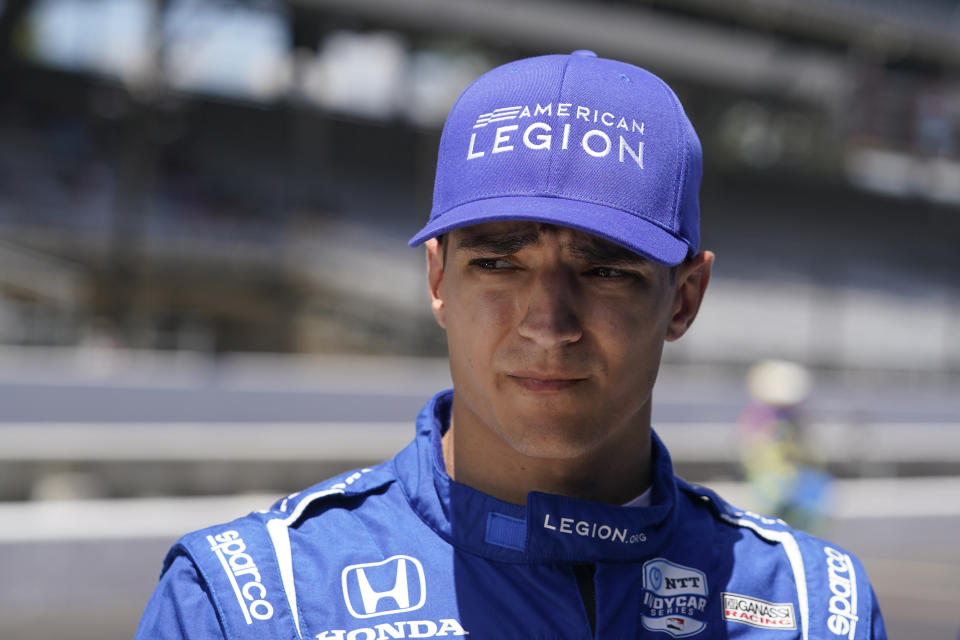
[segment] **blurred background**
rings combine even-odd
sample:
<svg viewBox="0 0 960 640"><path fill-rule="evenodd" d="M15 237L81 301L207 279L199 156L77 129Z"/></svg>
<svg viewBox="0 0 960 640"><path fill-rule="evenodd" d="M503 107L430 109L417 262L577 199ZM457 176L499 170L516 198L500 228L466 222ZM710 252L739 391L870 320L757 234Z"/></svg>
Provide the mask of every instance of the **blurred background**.
<svg viewBox="0 0 960 640"><path fill-rule="evenodd" d="M704 142L703 246L718 253L713 283L694 330L667 350L655 397L655 425L674 453L681 475L714 487L737 505L776 512L860 554L872 576L892 637L955 639L960 628L960 102L960 4L955 0L138 0L0 0L0 610L0 638L129 638L155 582L165 550L181 533L245 513L342 470L387 459L412 437L412 419L429 395L449 384L443 335L429 316L422 251L405 246L430 209L435 154L443 119L457 94L480 73L512 58L586 48L649 68L675 87Z"/></svg>

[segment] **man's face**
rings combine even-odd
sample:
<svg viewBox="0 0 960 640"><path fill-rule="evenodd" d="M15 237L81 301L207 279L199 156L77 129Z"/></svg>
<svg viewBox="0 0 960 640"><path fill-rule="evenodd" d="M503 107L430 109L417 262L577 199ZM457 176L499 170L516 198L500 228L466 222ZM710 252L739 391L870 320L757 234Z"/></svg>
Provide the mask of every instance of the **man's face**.
<svg viewBox="0 0 960 640"><path fill-rule="evenodd" d="M652 263L615 244L575 229L515 220L456 229L445 236L442 250L435 242L428 247L431 292L436 319L446 329L455 394L453 412L459 426L461 419L493 433L518 453L538 458L567 459L589 454L629 436L633 429L649 419L649 402L659 365L664 340L675 338L675 319L683 297L669 267Z"/></svg>

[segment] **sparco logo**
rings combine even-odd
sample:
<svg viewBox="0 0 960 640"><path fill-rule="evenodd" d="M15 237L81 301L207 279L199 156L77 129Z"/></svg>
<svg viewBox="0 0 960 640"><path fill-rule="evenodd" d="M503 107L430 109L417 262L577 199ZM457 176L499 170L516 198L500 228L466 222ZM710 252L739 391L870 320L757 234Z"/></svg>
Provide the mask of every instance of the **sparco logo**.
<svg viewBox="0 0 960 640"><path fill-rule="evenodd" d="M634 544L646 541L646 535L642 531L631 535L627 528L614 527L609 525L566 517L551 519L550 514L545 514L543 528L564 534L573 535L628 544Z"/></svg>
<svg viewBox="0 0 960 640"><path fill-rule="evenodd" d="M824 548L827 560L829 587L831 594L829 605L830 616L827 622L828 629L836 635L845 636L851 640L854 638L858 618L856 614L857 608L857 591L855 571L851 557L829 546Z"/></svg>
<svg viewBox="0 0 960 640"><path fill-rule="evenodd" d="M530 150L551 150L555 146L564 151L576 146L592 157L603 158L611 154L615 147L619 163L632 162L643 170L644 141L639 137L645 134L645 123L614 114L608 111L570 103L542 104L501 107L479 115L472 129L482 129L492 123L515 120L519 123L499 126L492 132L485 130L471 132L466 159L473 160L492 154L513 152L521 145ZM572 125L584 122L577 130L587 129L571 136ZM622 133L637 135L631 140ZM537 120L526 123L521 121L532 118ZM554 125L546 121L548 117Z"/></svg>
<svg viewBox="0 0 960 640"><path fill-rule="evenodd" d="M328 630L316 635L317 640L386 640L400 638L426 638L464 636L469 634L456 619L442 619L436 622L429 620L417 620L378 624L374 626L349 630Z"/></svg>
<svg viewBox="0 0 960 640"><path fill-rule="evenodd" d="M772 603L756 598L730 593L723 593L724 619L742 623L761 628L791 630L796 629L796 622L792 603Z"/></svg>
<svg viewBox="0 0 960 640"><path fill-rule="evenodd" d="M364 618L406 612L418 609L424 605L426 598L426 588L423 567L418 559L404 555L398 555L379 562L350 565L342 570L342 587L344 599L349 612L356 618Z"/></svg>
<svg viewBox="0 0 960 640"><path fill-rule="evenodd" d="M254 620L266 620L271 618L274 612L271 604L266 600L267 592L262 582L261 576L253 559L246 551L246 545L236 530L230 530L219 534L206 536L211 548L219 559L229 580L247 624L251 624Z"/></svg>
<svg viewBox="0 0 960 640"><path fill-rule="evenodd" d="M641 622L644 627L653 631L662 631L674 637L685 637L697 634L707 628L704 620L708 593L706 577L704 573L698 570L674 563L661 557L643 563L643 597Z"/></svg>

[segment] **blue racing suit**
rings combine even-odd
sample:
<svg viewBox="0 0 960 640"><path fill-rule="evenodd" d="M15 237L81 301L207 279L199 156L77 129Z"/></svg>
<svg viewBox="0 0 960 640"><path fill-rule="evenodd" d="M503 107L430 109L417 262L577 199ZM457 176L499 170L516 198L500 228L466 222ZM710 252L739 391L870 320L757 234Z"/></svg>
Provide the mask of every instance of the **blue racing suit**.
<svg viewBox="0 0 960 640"><path fill-rule="evenodd" d="M177 638L377 640L399 638L548 639L625 638L878 639L886 637L876 599L860 561L844 550L772 519L732 508L712 492L675 477L667 450L653 435L654 479L650 507L621 507L531 491L524 506L503 502L450 479L444 469L439 439L449 420L452 392L437 394L419 415L415 440L386 463L340 476L278 501L272 508L186 535L168 552L159 584L142 616L137 639Z"/></svg>

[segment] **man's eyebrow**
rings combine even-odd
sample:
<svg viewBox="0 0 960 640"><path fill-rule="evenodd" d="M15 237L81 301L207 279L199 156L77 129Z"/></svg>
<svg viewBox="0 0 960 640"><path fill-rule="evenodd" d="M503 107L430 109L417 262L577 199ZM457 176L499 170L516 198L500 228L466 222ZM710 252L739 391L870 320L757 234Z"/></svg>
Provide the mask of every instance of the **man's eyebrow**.
<svg viewBox="0 0 960 640"><path fill-rule="evenodd" d="M476 251L498 256L505 256L515 254L525 247L535 244L539 241L539 235L536 231L528 232L481 234L463 237L458 240L457 248Z"/></svg>
<svg viewBox="0 0 960 640"><path fill-rule="evenodd" d="M630 250L610 242L577 240L569 244L567 248L571 255L577 258L591 263L612 265L635 266L641 266L648 263L648 260Z"/></svg>

